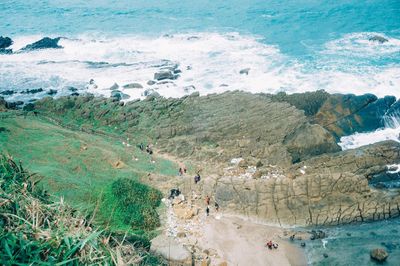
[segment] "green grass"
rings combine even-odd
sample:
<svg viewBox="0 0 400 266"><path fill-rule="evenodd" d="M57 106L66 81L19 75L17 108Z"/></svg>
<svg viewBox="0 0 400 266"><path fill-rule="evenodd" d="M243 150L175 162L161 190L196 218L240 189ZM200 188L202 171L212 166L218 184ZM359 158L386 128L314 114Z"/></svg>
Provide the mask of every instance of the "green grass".
<svg viewBox="0 0 400 266"><path fill-rule="evenodd" d="M172 162L159 158L155 158L156 163L151 162L150 156L136 148L136 144L141 142L141 139L130 141L131 147L123 146L122 141L126 141L125 137L116 138L90 134L61 127L36 117L29 116L26 118L20 117L0 119L0 127L7 129L0 132L0 152L12 155L16 161L21 160L30 171L44 176L43 183L46 188L57 196L61 196L74 207L90 212L95 209L96 218L98 222L109 226L111 230L118 230L139 229L123 223L118 219L121 213L118 200L111 192L113 182L120 179L138 180L142 176L152 173L168 176L176 175L177 166ZM107 208L98 208L102 200L106 202ZM114 210L115 219L110 219L110 213Z"/></svg>

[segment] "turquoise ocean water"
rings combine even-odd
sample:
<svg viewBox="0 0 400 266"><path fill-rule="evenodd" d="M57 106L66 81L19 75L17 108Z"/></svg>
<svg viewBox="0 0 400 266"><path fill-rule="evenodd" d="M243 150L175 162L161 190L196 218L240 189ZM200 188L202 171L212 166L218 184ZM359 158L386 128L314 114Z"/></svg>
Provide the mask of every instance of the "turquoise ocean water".
<svg viewBox="0 0 400 266"><path fill-rule="evenodd" d="M188 92L193 85L201 94L238 89L256 92L272 92L283 91L292 92L325 89L331 92L373 93L380 95L390 94L400 96L400 0L342 1L316 1L311 0L281 1L238 0L226 1L187 1L71 0L2 0L0 6L0 34L12 37L15 42L12 49L18 49L45 36L66 38L59 42L65 49L56 51L44 51L11 55L0 55L0 89L12 88L17 90L35 87L54 88L61 90L69 86L84 87L90 79L95 79L98 88L97 93L108 95L106 89L116 83L120 85L131 82L143 83L152 78L156 68L163 64L179 64L182 72L174 87L167 85L159 85L159 93L166 96L180 96ZM375 35L383 36L389 41L383 44L368 40ZM144 91L129 91L129 95L134 98L142 96ZM249 75L239 75L239 70L250 67ZM22 95L14 95L13 99L22 99Z"/></svg>
<svg viewBox="0 0 400 266"><path fill-rule="evenodd" d="M273 0L190 1L114 0L0 0L0 35L11 37L14 41L12 48L16 53L9 55L0 55L0 92L13 89L16 93L5 97L10 100L26 100L27 95L18 93L24 89L43 88L44 92L28 96L35 98L43 97L48 89L56 89L59 95L68 94L71 86L83 91L109 95L111 86L116 83L120 86L134 82L142 83L143 89L130 90L120 89L132 98L143 97L145 90L152 89L163 95L177 97L197 90L202 94L239 89L254 92L272 92L285 91L290 93L323 89L333 92L400 96L400 0L339 1L299 0L295 1ZM310 242L306 249L312 263L318 265L367 265L372 263L367 255L371 246L388 246L391 254L387 265L400 265L399 220L392 221L329 229L329 238L324 248L322 242ZM19 52L20 48L45 36L64 37L60 42L64 49ZM179 78L172 83L159 84L152 87L146 84L160 68L176 65L182 71ZM381 43L368 40L377 35L386 38L387 42ZM240 74L240 69L250 68L248 75ZM322 253L329 253L328 259L323 258ZM88 83L92 78L97 86Z"/></svg>

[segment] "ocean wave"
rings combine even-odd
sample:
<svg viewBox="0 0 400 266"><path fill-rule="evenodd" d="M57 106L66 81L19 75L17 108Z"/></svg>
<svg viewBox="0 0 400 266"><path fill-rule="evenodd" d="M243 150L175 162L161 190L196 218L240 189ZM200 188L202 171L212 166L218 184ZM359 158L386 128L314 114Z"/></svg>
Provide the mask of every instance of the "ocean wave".
<svg viewBox="0 0 400 266"><path fill-rule="evenodd" d="M58 42L64 49L47 49L0 56L0 87L18 91L38 87L58 89L60 95L69 93L64 88L75 85L83 90L89 88L89 92L110 96L110 89L116 82L122 91L132 99L145 97L145 90L152 89L167 97L179 97L197 90L200 94L221 93L227 90L242 90L252 92L275 93L281 91L291 93L324 89L331 92L362 94L373 93L379 96L391 94L400 97L400 66L359 65L343 61L335 61L333 55L328 61L326 55L335 51L336 53L353 49L361 51L366 37L364 33L356 34L325 44L322 52L316 54L315 60L305 61L283 54L277 46L268 44L268 40L262 41L259 37L234 33L198 32L154 37L141 35L112 37L100 35L80 35L73 38L63 38ZM179 78L170 82L164 82L147 86L148 81L154 79L154 74L161 69L176 67L180 70ZM38 40L44 36L21 36L14 39L13 50L17 51L28 44ZM397 52L396 39L390 39L381 45ZM387 53L381 46L374 44L364 44L377 53ZM144 88L126 89L122 86L132 83L140 83ZM359 42L359 46L348 46L340 51L341 44ZM12 99L21 99L28 96L17 94L8 97ZM87 86L92 78L97 86Z"/></svg>

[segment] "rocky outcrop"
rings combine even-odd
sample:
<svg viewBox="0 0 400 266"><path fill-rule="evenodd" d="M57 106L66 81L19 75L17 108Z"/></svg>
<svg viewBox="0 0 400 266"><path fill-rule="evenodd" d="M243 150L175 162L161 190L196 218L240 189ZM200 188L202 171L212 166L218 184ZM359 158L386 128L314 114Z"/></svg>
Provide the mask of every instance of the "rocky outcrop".
<svg viewBox="0 0 400 266"><path fill-rule="evenodd" d="M331 155L323 155L311 159L284 170L284 175L276 177L270 176L264 179L242 178L223 175L219 176L209 176L204 182L202 188L205 194L215 195L216 200L224 211L242 214L258 220L267 221L284 225L331 225L365 221L370 221L400 216L400 193L389 193L371 188L368 184L368 179L372 174L385 171L385 164L400 160L400 144L393 142L385 142L365 147L361 149L342 152Z"/></svg>
<svg viewBox="0 0 400 266"><path fill-rule="evenodd" d="M64 48L58 44L58 43L61 38L60 37L54 38L44 37L44 38L38 41L31 44L27 45L20 50L24 51L31 50L47 49L51 48L53 49L57 49Z"/></svg>
<svg viewBox="0 0 400 266"><path fill-rule="evenodd" d="M0 49L4 49L7 48L13 44L13 42L11 38L7 37L0 36Z"/></svg>
<svg viewBox="0 0 400 266"><path fill-rule="evenodd" d="M376 35L371 37L370 36L369 41L381 43L381 44L384 43L388 42L388 39L384 37L379 35Z"/></svg>
<svg viewBox="0 0 400 266"><path fill-rule="evenodd" d="M370 255L371 259L372 259L378 262L384 262L387 258L389 255L386 250L380 248L376 248L376 249L371 250Z"/></svg>
<svg viewBox="0 0 400 266"><path fill-rule="evenodd" d="M12 53L12 49L6 49L13 44L13 42L11 38L7 37L0 36L0 54L10 54Z"/></svg>
<svg viewBox="0 0 400 266"><path fill-rule="evenodd" d="M238 92L227 92L222 94L203 96L195 94L178 99L167 99L152 95L141 101L134 101L122 104L114 99L97 98L91 95L75 97L46 98L35 103L36 110L53 117L61 117L65 120L81 117L80 127L91 130L115 128L128 137L150 139L157 150L193 162L202 170L202 180L196 188L204 194L214 195L223 211L242 214L263 221L291 225L324 225L376 220L399 216L400 208L400 193L371 187L368 182L373 176L386 172L386 165L400 163L400 144L396 142L386 142L341 152L334 138L345 132L351 132L357 128L368 128L369 122L365 119L374 119L374 111L394 106L394 99L390 97L379 99L373 96L333 95L324 100L325 94L321 91L315 105L321 107L310 109L309 115L284 100L277 100L269 95ZM167 181L163 179L159 185L155 180L155 186L165 187ZM227 165L234 158L242 158L234 160L236 165ZM186 210L182 210L182 215L192 215ZM357 117L362 112L363 117Z"/></svg>
<svg viewBox="0 0 400 266"><path fill-rule="evenodd" d="M153 95L143 101L128 102L125 106L117 106L105 99L89 98L70 98L62 97L57 101L50 99L43 100L36 103L37 108L50 113L71 114L75 117L91 117L105 124L123 126L126 133L138 134L139 132L157 141L159 150L183 157L189 157L197 161L210 161L227 162L236 157L242 157L250 161L261 161L264 165L273 164L287 166L315 155L341 150L331 134L320 126L310 124L303 112L285 102L276 102L266 95L257 95L241 92L229 92L221 94L199 97L198 93L178 99L167 99ZM63 109L63 102L68 102L69 109Z"/></svg>
<svg viewBox="0 0 400 266"><path fill-rule="evenodd" d="M384 126L383 117L396 101L396 97L389 96L379 99L375 96L371 94L367 94L359 96L350 94L348 95L335 94L330 96L319 109L315 115L313 121L319 124L330 131L338 138L342 136L350 135L356 132L366 132L373 131Z"/></svg>

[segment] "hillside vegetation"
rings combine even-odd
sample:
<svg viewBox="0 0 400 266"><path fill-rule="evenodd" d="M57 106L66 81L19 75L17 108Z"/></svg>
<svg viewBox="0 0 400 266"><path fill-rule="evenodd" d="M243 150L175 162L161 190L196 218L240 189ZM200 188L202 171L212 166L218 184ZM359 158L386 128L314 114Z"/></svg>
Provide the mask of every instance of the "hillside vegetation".
<svg viewBox="0 0 400 266"><path fill-rule="evenodd" d="M164 263L158 259L148 254L145 247L138 241L129 242L130 237L122 237L103 230L91 224L91 217L85 217L62 201L53 201L48 193L39 186L39 177L26 171L23 167L4 155L0 155L0 265L7 265L80 265L84 264L89 265L99 264L104 265L119 265L123 264L130 265L159 265Z"/></svg>

